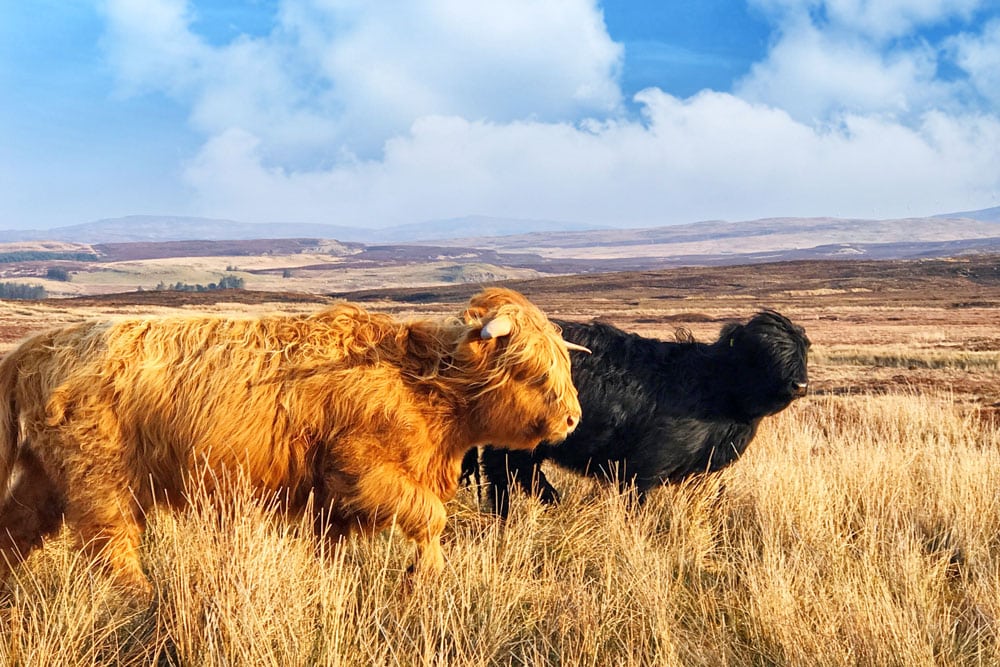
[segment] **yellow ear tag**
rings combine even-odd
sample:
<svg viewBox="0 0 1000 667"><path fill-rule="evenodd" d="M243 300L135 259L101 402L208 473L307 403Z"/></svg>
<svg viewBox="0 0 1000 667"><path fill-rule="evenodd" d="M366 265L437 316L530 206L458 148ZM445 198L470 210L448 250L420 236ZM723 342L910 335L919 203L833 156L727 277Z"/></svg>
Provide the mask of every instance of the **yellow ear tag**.
<svg viewBox="0 0 1000 667"><path fill-rule="evenodd" d="M730 347L734 347L734 339L732 338L730 338Z"/></svg>

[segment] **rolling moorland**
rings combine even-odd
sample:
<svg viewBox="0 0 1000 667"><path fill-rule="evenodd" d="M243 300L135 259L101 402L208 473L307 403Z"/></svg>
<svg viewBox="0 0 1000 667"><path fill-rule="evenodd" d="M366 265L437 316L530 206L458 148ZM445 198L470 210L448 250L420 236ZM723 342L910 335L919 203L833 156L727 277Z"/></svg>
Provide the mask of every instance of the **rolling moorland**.
<svg viewBox="0 0 1000 667"><path fill-rule="evenodd" d="M295 519L275 520L250 493L236 496L225 512L195 490L189 512L152 516L142 558L157 591L154 605L137 607L79 560L63 535L30 560L0 594L0 664L329 665L495 664L746 665L991 665L1000 651L1000 270L1000 255L976 253L925 259L814 259L720 266L674 267L661 257L627 272L551 271L505 263L511 248L477 247L496 262L465 261L463 245L381 247L293 239L285 253L272 241L256 254L205 254L160 244L102 249L105 267L75 259L18 260L2 267L18 280L34 280L54 261L75 264L62 299L0 302L0 352L34 331L87 318L208 311L241 315L277 311L304 312L343 297L403 317L456 311L480 283L499 279L525 293L555 317L583 320L599 318L644 335L670 339L679 328L711 341L724 323L772 307L805 327L810 338L810 394L764 424L743 459L710 480L659 489L642 509L598 482L551 470L564 502L550 509L519 495L505 525L480 512L475 488L465 488L451 504L445 547L448 567L440 579L406 594L400 582L410 548L391 532L326 553ZM247 290L134 291L143 284L216 281L229 267L246 281Z"/></svg>
<svg viewBox="0 0 1000 667"><path fill-rule="evenodd" d="M1000 208L953 215L970 216L877 220L826 218L786 218L736 222L708 222L641 229L567 229L557 223L471 218L375 231L316 225L254 225L201 219L133 217L50 230L48 240L39 232L0 232L0 277L0 281L43 287L49 296L62 297L147 290L178 285L210 285L234 279L250 290L323 294L382 287L475 283L550 276L648 270L684 266L720 266L802 260L881 259L925 259L1000 252ZM506 225L512 229L542 229L528 233L488 236ZM253 234L285 235L281 238L246 237ZM289 238L289 234L309 232L321 234Z"/></svg>

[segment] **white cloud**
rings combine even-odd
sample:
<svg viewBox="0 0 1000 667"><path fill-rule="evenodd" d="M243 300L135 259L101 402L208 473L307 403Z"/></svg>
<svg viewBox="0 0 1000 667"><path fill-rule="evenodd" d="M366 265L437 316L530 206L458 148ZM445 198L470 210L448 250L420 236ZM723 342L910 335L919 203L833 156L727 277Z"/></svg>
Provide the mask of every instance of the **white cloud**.
<svg viewBox="0 0 1000 667"><path fill-rule="evenodd" d="M871 44L854 36L849 37L832 35L807 24L787 32L773 47L765 60L754 65L749 74L737 84L736 92L747 99L777 106L805 121L824 121L844 113L867 113L888 114L899 117L949 103L952 96L951 86L936 80L936 53L925 44L885 53Z"/></svg>
<svg viewBox="0 0 1000 667"><path fill-rule="evenodd" d="M935 24L953 18L967 19L972 15L973 11L984 4L983 0L826 0L826 11L833 24L864 33L878 39L888 39L908 34L916 28Z"/></svg>
<svg viewBox="0 0 1000 667"><path fill-rule="evenodd" d="M552 121L618 112L622 101L616 81L623 50L609 38L594 0L511 0L501 3L437 0L373 3L362 0L284 0L274 31L262 38L243 37L228 45L212 47L191 31L192 13L183 0L108 0L105 9L110 24L105 44L127 90L157 89L190 101L194 124L209 135L237 128L253 133L261 142L261 151L277 162L309 164L345 150L372 157L388 138L407 129L415 119L432 113L502 121L528 117Z"/></svg>
<svg viewBox="0 0 1000 667"><path fill-rule="evenodd" d="M162 91L178 96L188 94L198 81L204 64L211 55L210 49L186 29L192 17L186 3L173 0L104 0L102 8L108 19L103 42L124 92L131 94L154 91Z"/></svg>
<svg viewBox="0 0 1000 667"><path fill-rule="evenodd" d="M751 4L770 14L782 22L798 23L804 20L809 20L821 26L879 41L883 41L909 34L915 29L953 19L967 20L978 9L991 0L749 0Z"/></svg>
<svg viewBox="0 0 1000 667"><path fill-rule="evenodd" d="M591 0L511 0L501 3L437 0L417 2L370 3L363 0L338 2L304 1L289 4L284 20L286 28L307 35L348 114L378 112L404 130L414 118L430 114L451 114L502 121L531 116L547 121L615 111L622 99L614 78L623 52L608 36L601 16ZM316 35L326 28L326 38Z"/></svg>
<svg viewBox="0 0 1000 667"><path fill-rule="evenodd" d="M828 122L844 114L882 114L911 125L930 109L960 112L968 101L969 81L961 79L944 80L939 73L948 58L947 42L934 43L917 31L922 28L940 26L950 21L967 21L984 4L982 0L761 0L751 0L775 22L775 39L765 59L755 64L735 88L737 93L750 100L778 106L804 121ZM969 55L969 61L983 61L983 53L974 53L980 45L987 52L990 44L965 42L958 50Z"/></svg>
<svg viewBox="0 0 1000 667"><path fill-rule="evenodd" d="M980 34L963 33L951 39L949 45L959 66L967 72L975 89L995 107L1000 107L1000 20L994 20L985 26Z"/></svg>
<svg viewBox="0 0 1000 667"><path fill-rule="evenodd" d="M582 126L531 121L497 124L454 117L425 117L387 144L384 159L352 163L328 170L299 173L263 167L253 137L232 133L211 141L188 173L190 183L202 194L206 213L259 221L292 219L358 225L379 226L478 213L527 218L566 219L612 225L652 225L712 218L739 219L780 214L888 217L927 214L964 208L970 202L996 200L1000 157L991 147L1000 143L1000 123L993 117L954 118L931 112L914 129L871 117L847 117L839 127L818 129L794 120L786 112L719 93L704 93L683 101L653 89L638 96L645 109L644 123L617 121Z"/></svg>
<svg viewBox="0 0 1000 667"><path fill-rule="evenodd" d="M374 3L361 0L284 0L272 33L215 47L193 33L190 13L182 0L108 0L108 52L129 90L159 90L189 104L192 124L207 137L201 151L185 164L184 181L196 193L193 205L201 214L260 222L301 221L380 226L478 214L623 225L653 225L715 218L742 219L779 215L906 216L997 205L1000 186L1000 117L961 108L962 86L937 79L938 49L918 40L885 41L916 25L964 15L976 2L890 2L757 0L778 25L774 46L732 93L705 92L683 101L653 88L637 96L641 118L625 117L617 77L623 51L608 35L594 0L510 0L504 3L439 0ZM957 38L948 48L983 89L995 80L994 53L1000 29Z"/></svg>

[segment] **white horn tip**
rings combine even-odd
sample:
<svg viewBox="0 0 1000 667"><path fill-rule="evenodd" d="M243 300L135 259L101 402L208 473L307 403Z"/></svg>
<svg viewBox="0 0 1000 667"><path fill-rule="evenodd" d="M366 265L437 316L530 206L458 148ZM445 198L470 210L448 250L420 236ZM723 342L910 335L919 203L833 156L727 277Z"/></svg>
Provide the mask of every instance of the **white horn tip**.
<svg viewBox="0 0 1000 667"><path fill-rule="evenodd" d="M484 340L499 338L510 334L512 327L512 322L508 317L500 316L488 322L481 330L480 337Z"/></svg>

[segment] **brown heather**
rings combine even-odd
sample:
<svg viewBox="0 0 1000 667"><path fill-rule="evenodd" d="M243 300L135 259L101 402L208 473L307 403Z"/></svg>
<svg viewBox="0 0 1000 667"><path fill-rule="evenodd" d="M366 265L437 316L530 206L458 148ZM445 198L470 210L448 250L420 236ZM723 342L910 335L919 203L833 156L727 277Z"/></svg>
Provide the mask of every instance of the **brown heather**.
<svg viewBox="0 0 1000 667"><path fill-rule="evenodd" d="M437 580L407 592L402 584L409 546L398 536L386 531L377 540L355 539L334 553L323 553L308 527L281 519L247 492L221 510L201 494L184 513L156 513L143 543L143 562L157 591L153 606L136 608L60 538L32 557L0 597L0 664L15 665L616 665L991 665L1000 655L1000 429L949 398L912 394L809 396L765 424L744 459L709 481L659 489L641 509L603 485L565 474L559 478L565 502L547 510L529 498L515 497L507 525L477 511L475 491L465 489L453 503L445 538L447 569Z"/></svg>

